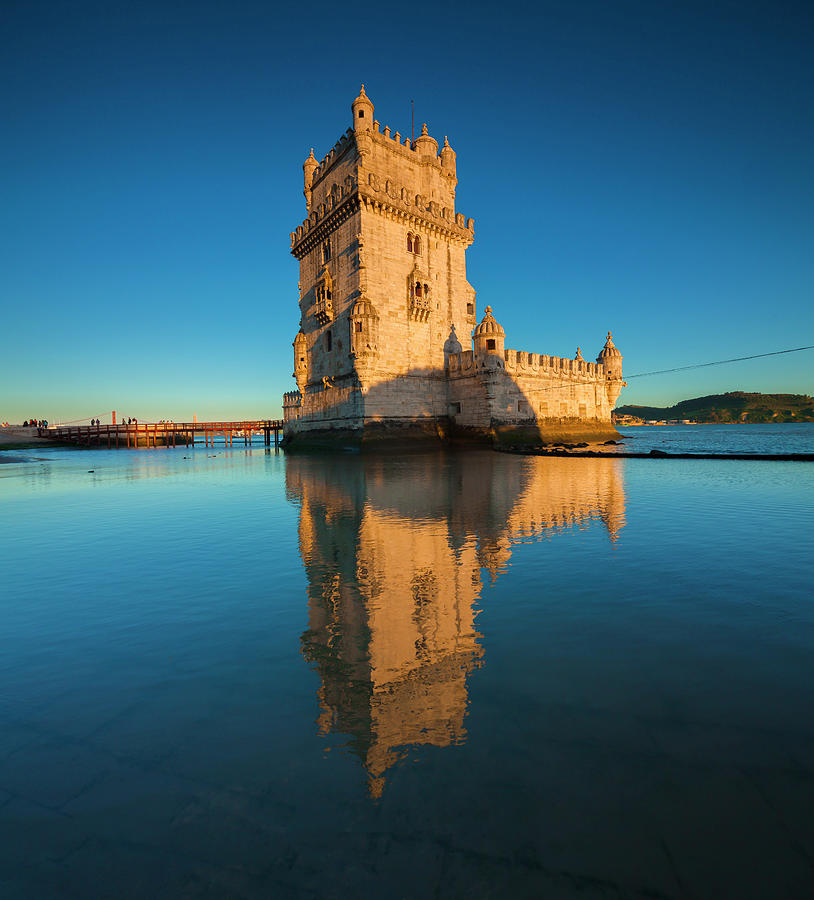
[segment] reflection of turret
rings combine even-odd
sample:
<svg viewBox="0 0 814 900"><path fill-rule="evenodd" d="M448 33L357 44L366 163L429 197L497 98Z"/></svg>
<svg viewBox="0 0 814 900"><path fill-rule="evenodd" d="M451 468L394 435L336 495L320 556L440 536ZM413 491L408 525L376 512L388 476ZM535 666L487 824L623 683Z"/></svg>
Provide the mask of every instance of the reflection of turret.
<svg viewBox="0 0 814 900"><path fill-rule="evenodd" d="M308 579L309 627L302 637L303 653L321 675L319 732L350 734L349 747L363 760L373 797L383 792L387 770L398 761L409 745L445 746L466 740L467 680L483 654L475 624L484 568L494 581L508 567L515 544L550 529L565 528L599 518L607 524L613 538L624 523L624 493L620 460L583 460L523 458L499 454L470 452L459 456L373 457L333 458L328 468L320 458L291 456L286 461L287 496L300 505L300 547Z"/></svg>

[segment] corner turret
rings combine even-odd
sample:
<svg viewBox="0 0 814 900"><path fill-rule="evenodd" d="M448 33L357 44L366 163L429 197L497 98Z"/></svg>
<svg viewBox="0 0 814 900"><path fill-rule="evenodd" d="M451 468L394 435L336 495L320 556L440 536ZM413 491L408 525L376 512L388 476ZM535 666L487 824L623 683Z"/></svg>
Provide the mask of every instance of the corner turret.
<svg viewBox="0 0 814 900"><path fill-rule="evenodd" d="M607 377L611 379L622 379L622 356L620 352L613 343L611 333L609 330L605 344L596 361L604 367Z"/></svg>
<svg viewBox="0 0 814 900"><path fill-rule="evenodd" d="M350 336L350 353L352 357L358 358L378 354L378 330L379 316L374 305L366 299L362 298L356 301L351 309L349 318Z"/></svg>
<svg viewBox="0 0 814 900"><path fill-rule="evenodd" d="M444 173L453 177L457 182L456 173L456 154L449 144L447 136L444 139L444 144L440 152L441 165Z"/></svg>
<svg viewBox="0 0 814 900"><path fill-rule="evenodd" d="M492 314L492 306L486 306L484 313L484 317L474 330L473 337L475 358L492 366L499 360L499 367L503 367L505 359L504 355L505 331L495 319Z"/></svg>
<svg viewBox="0 0 814 900"><path fill-rule="evenodd" d="M310 214L311 206L311 200L313 177L314 173L318 166L318 162L314 156L313 148L311 148L310 154L303 164L304 186L304 194L306 201L306 209Z"/></svg>
<svg viewBox="0 0 814 900"><path fill-rule="evenodd" d="M371 130L374 119L374 107L372 103L365 93L364 84L362 84L359 95L355 99L352 104L353 130L357 131Z"/></svg>

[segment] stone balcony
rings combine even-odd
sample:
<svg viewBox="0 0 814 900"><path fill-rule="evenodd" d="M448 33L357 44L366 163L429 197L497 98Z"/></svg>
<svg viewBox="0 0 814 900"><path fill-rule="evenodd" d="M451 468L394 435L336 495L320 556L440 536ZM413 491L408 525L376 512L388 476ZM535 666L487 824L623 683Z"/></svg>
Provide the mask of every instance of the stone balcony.
<svg viewBox="0 0 814 900"><path fill-rule="evenodd" d="M316 320L321 326L333 320L334 314L333 303L331 299L324 299L316 302L312 308L312 313Z"/></svg>
<svg viewBox="0 0 814 900"><path fill-rule="evenodd" d="M409 301L409 316L416 321L427 322L430 316L432 307L430 299L422 297L411 297Z"/></svg>

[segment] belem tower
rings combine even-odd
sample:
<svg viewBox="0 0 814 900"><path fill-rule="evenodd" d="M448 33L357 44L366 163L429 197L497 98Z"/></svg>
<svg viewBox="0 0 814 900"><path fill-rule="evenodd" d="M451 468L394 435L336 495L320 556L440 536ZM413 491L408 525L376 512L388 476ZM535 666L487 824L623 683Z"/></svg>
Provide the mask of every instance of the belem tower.
<svg viewBox="0 0 814 900"><path fill-rule="evenodd" d="M474 221L455 210L456 155L445 137L442 148L424 126L414 142L375 120L374 107L363 87L352 104L352 125L320 163L311 152L303 165L307 218L291 235L291 252L299 262L300 329L294 341L294 375L298 390L284 394L285 445L374 445L394 439L481 440L520 443L562 440L598 440L617 436L610 415L623 385L622 357L609 335L595 363L585 361L578 348L574 359L505 348L505 333L488 305L478 322L475 291L466 279L466 251L474 239Z"/></svg>

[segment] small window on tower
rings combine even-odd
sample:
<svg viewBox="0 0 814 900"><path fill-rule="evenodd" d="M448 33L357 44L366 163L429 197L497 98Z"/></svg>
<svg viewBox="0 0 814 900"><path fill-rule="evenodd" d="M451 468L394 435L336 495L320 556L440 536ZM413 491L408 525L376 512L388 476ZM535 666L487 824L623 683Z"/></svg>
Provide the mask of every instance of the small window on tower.
<svg viewBox="0 0 814 900"><path fill-rule="evenodd" d="M418 299L422 297L422 287L421 283L416 283L415 288L415 295Z"/></svg>
<svg viewBox="0 0 814 900"><path fill-rule="evenodd" d="M467 303L467 314L470 315L474 315L475 310L474 308L474 304L472 303Z"/></svg>
<svg viewBox="0 0 814 900"><path fill-rule="evenodd" d="M359 109L358 118L364 118L364 110Z"/></svg>
<svg viewBox="0 0 814 900"><path fill-rule="evenodd" d="M425 297L429 297L429 288L426 282L423 286L424 290L424 293Z"/></svg>
<svg viewBox="0 0 814 900"><path fill-rule="evenodd" d="M407 237L407 248L408 252L413 252L413 238L412 234L408 234Z"/></svg>
<svg viewBox="0 0 814 900"><path fill-rule="evenodd" d="M327 240L322 243L322 263L329 261L331 258L331 251L330 240Z"/></svg>
<svg viewBox="0 0 814 900"><path fill-rule="evenodd" d="M361 332L362 330L362 322L358 321L355 324L355 331L357 332Z"/></svg>
<svg viewBox="0 0 814 900"><path fill-rule="evenodd" d="M495 350L496 348L496 343L495 339L487 339L487 349L490 350Z"/></svg>
<svg viewBox="0 0 814 900"><path fill-rule="evenodd" d="M419 236L415 236L413 246L413 252L417 254L421 254L421 244Z"/></svg>

